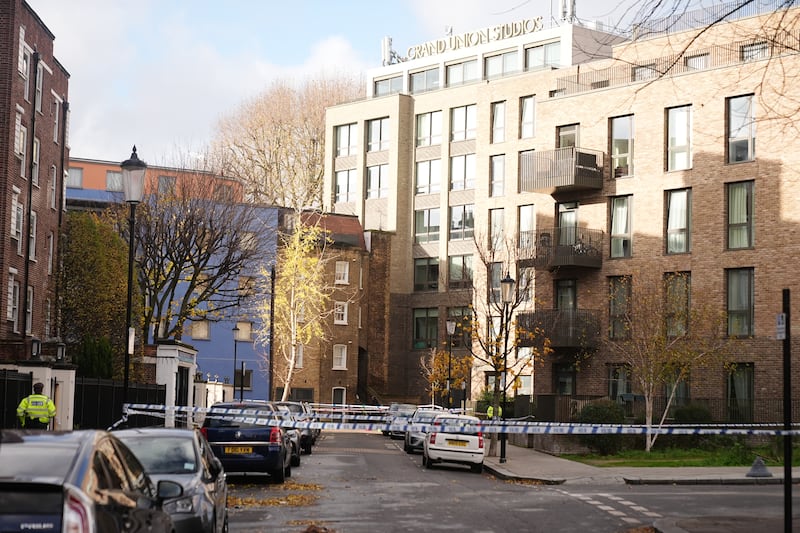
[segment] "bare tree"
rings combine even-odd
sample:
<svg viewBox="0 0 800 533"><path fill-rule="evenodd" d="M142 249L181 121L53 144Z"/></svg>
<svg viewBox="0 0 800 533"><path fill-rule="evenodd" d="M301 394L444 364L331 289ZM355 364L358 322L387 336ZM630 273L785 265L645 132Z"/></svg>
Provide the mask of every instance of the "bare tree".
<svg viewBox="0 0 800 533"><path fill-rule="evenodd" d="M225 174L240 179L245 185L246 196L257 202L288 207L297 210L322 205L322 189L324 165L325 127L325 108L363 96L364 84L358 79L318 77L297 85L285 80L276 81L264 92L250 101L244 103L237 112L221 120L213 150L214 156Z"/></svg>

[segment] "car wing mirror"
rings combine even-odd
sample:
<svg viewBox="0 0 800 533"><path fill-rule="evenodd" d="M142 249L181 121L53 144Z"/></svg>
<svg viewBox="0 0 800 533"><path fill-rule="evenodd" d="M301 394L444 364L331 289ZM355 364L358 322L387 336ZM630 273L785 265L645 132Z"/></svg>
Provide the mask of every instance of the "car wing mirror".
<svg viewBox="0 0 800 533"><path fill-rule="evenodd" d="M215 478L222 472L223 468L221 461L218 458L214 457L209 461L209 471L212 477Z"/></svg>
<svg viewBox="0 0 800 533"><path fill-rule="evenodd" d="M170 480L159 480L157 487L157 495L160 500L165 500L180 497L183 493L183 488L181 484Z"/></svg>

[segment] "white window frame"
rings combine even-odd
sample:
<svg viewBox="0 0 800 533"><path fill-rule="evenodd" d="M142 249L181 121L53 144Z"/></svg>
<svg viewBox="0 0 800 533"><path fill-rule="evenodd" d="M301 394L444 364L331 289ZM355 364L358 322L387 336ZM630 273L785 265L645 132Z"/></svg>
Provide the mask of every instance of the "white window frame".
<svg viewBox="0 0 800 533"><path fill-rule="evenodd" d="M456 142L471 139L475 139L477 126L477 104L471 104L469 105L456 107L451 109L450 117L451 121L451 133L450 140Z"/></svg>
<svg viewBox="0 0 800 533"><path fill-rule="evenodd" d="M476 176L476 154L471 153L452 156L450 159L450 190L469 190L475 188Z"/></svg>
<svg viewBox="0 0 800 533"><path fill-rule="evenodd" d="M39 183L40 158L41 146L40 140L34 136L33 146L32 163L32 168L31 177L33 184L38 187Z"/></svg>
<svg viewBox="0 0 800 533"><path fill-rule="evenodd" d="M433 111L431 112L423 113L416 115L416 147L425 146L440 145L442 137L442 111Z"/></svg>
<svg viewBox="0 0 800 533"><path fill-rule="evenodd" d="M667 131L668 140L667 145L667 171L686 170L692 167L692 148L691 144L692 120L692 107L690 105L667 108L667 120L668 124Z"/></svg>
<svg viewBox="0 0 800 533"><path fill-rule="evenodd" d="M53 93L53 108L53 142L58 144L59 138L59 130L61 109L62 101L57 95Z"/></svg>
<svg viewBox="0 0 800 533"><path fill-rule="evenodd" d="M505 140L505 109L506 101L500 101L491 103L491 118L492 122L491 137L490 143L494 144L504 142Z"/></svg>
<svg viewBox="0 0 800 533"><path fill-rule="evenodd" d="M15 272L10 272L8 278L7 311L7 320L13 322L12 328L12 332L19 333L19 294L20 286L19 282L16 278Z"/></svg>
<svg viewBox="0 0 800 533"><path fill-rule="evenodd" d="M54 236L53 232L49 232L47 238L47 244L48 252L47 259L47 274L52 276L53 272L54 245Z"/></svg>
<svg viewBox="0 0 800 533"><path fill-rule="evenodd" d="M535 99L533 95L529 95L520 98L520 124L519 137L520 139L533 138L535 135Z"/></svg>
<svg viewBox="0 0 800 533"><path fill-rule="evenodd" d="M356 169L346 169L335 172L335 203L344 203L355 202L357 197L356 184L357 174Z"/></svg>
<svg viewBox="0 0 800 533"><path fill-rule="evenodd" d="M367 152L385 151L389 149L389 119L387 116L382 118L369 120L367 124L368 132L368 139Z"/></svg>
<svg viewBox="0 0 800 533"><path fill-rule="evenodd" d="M32 334L32 324L34 301L34 286L27 286L26 314L26 334Z"/></svg>
<svg viewBox="0 0 800 533"><path fill-rule="evenodd" d="M51 168L49 190L49 205L51 209L56 209L57 205L57 179L58 173L56 165L52 165Z"/></svg>
<svg viewBox="0 0 800 533"><path fill-rule="evenodd" d="M489 195L492 197L504 196L505 170L505 154L490 155L490 186Z"/></svg>
<svg viewBox="0 0 800 533"><path fill-rule="evenodd" d="M348 325L348 302L336 301L334 304L334 325Z"/></svg>
<svg viewBox="0 0 800 533"><path fill-rule="evenodd" d="M336 261L335 266L335 284L349 284L349 261Z"/></svg>
<svg viewBox="0 0 800 533"><path fill-rule="evenodd" d="M336 138L336 157L355 155L357 148L357 123L338 125L335 132Z"/></svg>
<svg viewBox="0 0 800 533"><path fill-rule="evenodd" d="M332 348L333 353L332 356L332 370L347 370L347 344L334 344Z"/></svg>

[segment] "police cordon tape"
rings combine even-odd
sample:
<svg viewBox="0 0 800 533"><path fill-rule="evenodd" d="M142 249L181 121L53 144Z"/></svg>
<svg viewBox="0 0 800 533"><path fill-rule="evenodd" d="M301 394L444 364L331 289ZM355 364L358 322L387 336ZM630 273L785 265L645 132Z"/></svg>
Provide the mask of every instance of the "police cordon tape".
<svg viewBox="0 0 800 533"><path fill-rule="evenodd" d="M447 425L447 433L468 433L481 432L486 433L607 435L614 434L640 435L645 434L674 435L720 435L739 436L744 435L787 436L800 436L800 429L781 430L782 424L746 424L726 425L720 424L648 426L644 425L541 422L509 419L500 421L482 420L480 424ZM117 425L132 415L143 415L161 418L172 416L186 417L199 413L205 418L213 418L231 422L288 428L307 429L382 431L424 431L442 426L429 423L392 423L385 420L386 416L375 415L335 414L325 414L317 418L342 418L343 422L332 422L306 418L290 420L275 416L277 412L264 408L232 408L177 406L170 406L150 404L124 404L123 409L123 418ZM369 422L358 422L365 419Z"/></svg>

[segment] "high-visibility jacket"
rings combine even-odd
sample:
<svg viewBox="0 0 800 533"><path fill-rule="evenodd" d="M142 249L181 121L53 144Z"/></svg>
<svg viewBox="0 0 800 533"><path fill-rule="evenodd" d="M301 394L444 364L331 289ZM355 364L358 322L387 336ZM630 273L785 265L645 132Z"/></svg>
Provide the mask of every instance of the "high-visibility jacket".
<svg viewBox="0 0 800 533"><path fill-rule="evenodd" d="M493 414L494 410L492 405L489 405L487 409L487 416L489 419L493 418ZM498 416L502 418L502 406L498 406Z"/></svg>
<svg viewBox="0 0 800 533"><path fill-rule="evenodd" d="M25 421L30 418L37 419L44 424L48 424L50 419L55 417L56 413L56 408L53 402L46 395L34 393L23 399L20 403L17 409L17 415L20 420L23 427L25 426Z"/></svg>

